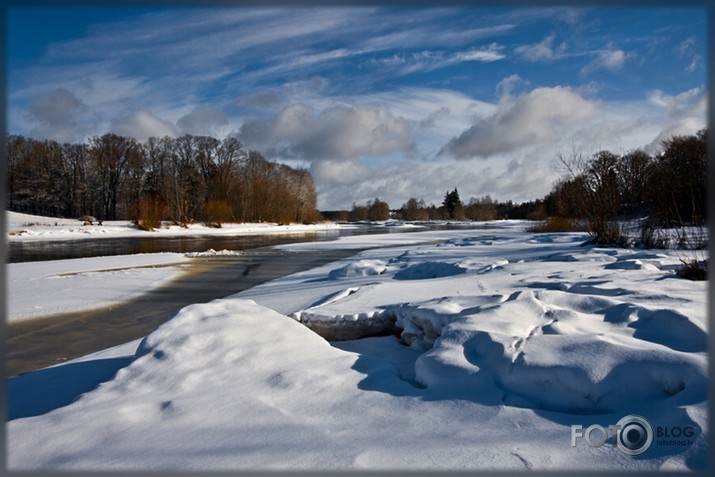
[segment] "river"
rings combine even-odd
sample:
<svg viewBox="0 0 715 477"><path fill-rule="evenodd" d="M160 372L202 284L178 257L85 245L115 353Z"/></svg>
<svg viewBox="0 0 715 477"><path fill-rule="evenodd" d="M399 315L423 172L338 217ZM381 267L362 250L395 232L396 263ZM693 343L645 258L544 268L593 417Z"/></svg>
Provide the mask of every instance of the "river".
<svg viewBox="0 0 715 477"><path fill-rule="evenodd" d="M155 252L197 252L209 250L250 250L252 252L230 257L205 257L192 259L189 270L166 285L148 292L124 304L81 312L67 313L5 324L6 374L11 376L35 370L131 341L145 336L168 319L172 313L190 304L206 302L242 291L272 279L312 268L357 254L360 250L333 250L302 252L292 252L271 248L279 244L314 241L335 240L338 236L447 229L464 229L464 226L442 225L425 228L413 228L365 226L295 235L169 237L165 238L107 238L67 241L12 242L8 244L8 263L16 262Z"/></svg>
<svg viewBox="0 0 715 477"><path fill-rule="evenodd" d="M209 249L220 250L243 250L280 245L288 243L324 241L334 240L342 236L393 233L417 232L429 230L464 229L465 225L433 224L422 227L402 227L365 224L336 229L312 232L302 232L260 235L211 235L163 237L150 236L139 237L98 238L75 240L19 241L6 242L6 262L11 263L118 255L126 255L144 253L171 252L181 253L202 252Z"/></svg>

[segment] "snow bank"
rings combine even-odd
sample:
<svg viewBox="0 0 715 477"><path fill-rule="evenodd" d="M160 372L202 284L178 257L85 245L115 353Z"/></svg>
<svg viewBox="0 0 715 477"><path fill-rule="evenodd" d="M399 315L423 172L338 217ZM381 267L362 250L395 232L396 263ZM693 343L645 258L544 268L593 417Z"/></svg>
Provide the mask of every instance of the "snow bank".
<svg viewBox="0 0 715 477"><path fill-rule="evenodd" d="M332 223L280 225L273 223L222 224L221 228L209 227L199 223L189 225L185 227L166 223L161 228L150 231L139 230L131 221L103 221L103 224L83 225L82 220L45 217L6 211L5 215L7 235L5 240L12 241L71 240L90 239L110 237L190 236L195 235L252 235L275 234L296 234L341 228L336 224Z"/></svg>
<svg viewBox="0 0 715 477"><path fill-rule="evenodd" d="M107 306L125 301L152 288L161 286L182 273L190 258L178 253L154 253L131 255L6 264L7 294L7 321L25 320L57 313L63 313Z"/></svg>
<svg viewBox="0 0 715 477"><path fill-rule="evenodd" d="M704 469L708 439L706 283L675 279L676 253L583 247L583 234L534 235L505 230L450 232L450 238L432 244L395 246L366 251L352 258L275 280L224 299L187 307L140 343L131 363L72 403L11 420L7 425L9 467L14 470L42 468L73 469L166 469L236 470L257 469L491 469L610 470ZM657 440L645 453L633 458L613 446L613 438L599 448L580 440L572 446L572 425L606 427L633 413L645 417L655 427L689 429L688 440ZM329 343L308 327L341 339L390 331L395 334ZM69 372L72 362L49 369L54 373Z"/></svg>
<svg viewBox="0 0 715 477"><path fill-rule="evenodd" d="M340 268L331 271L328 276L328 279L336 279L363 276L380 275L386 271L386 264L380 260L360 260L360 261L348 264Z"/></svg>
<svg viewBox="0 0 715 477"><path fill-rule="evenodd" d="M210 257L240 256L244 253L240 251L223 249L224 250L217 251L213 249L209 249L203 252L190 252L185 254L186 256L191 258Z"/></svg>

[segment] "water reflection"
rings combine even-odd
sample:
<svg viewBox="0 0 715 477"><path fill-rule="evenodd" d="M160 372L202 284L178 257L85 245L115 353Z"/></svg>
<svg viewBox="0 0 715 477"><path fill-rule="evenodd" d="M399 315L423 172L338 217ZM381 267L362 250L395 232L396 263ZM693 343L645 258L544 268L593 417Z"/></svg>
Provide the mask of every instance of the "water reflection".
<svg viewBox="0 0 715 477"><path fill-rule="evenodd" d="M240 250L289 243L335 239L328 234L312 232L308 233L261 236L198 236L176 237L138 237L104 238L85 240L73 240L26 242L7 242L7 263L11 263L76 258L146 253L171 252L184 253L205 251L209 249L220 250Z"/></svg>
<svg viewBox="0 0 715 477"><path fill-rule="evenodd" d="M164 237L134 237L100 238L84 240L68 240L25 242L20 241L6 242L7 263L13 263L48 260L146 253L169 252L184 253L205 251L209 249L220 250L243 250L291 243L334 240L342 236L393 233L416 232L428 230L464 229L466 225L442 224L432 224L422 227L412 227L408 228L367 224L361 224L353 227L311 232L296 232L266 235L236 236L221 235Z"/></svg>

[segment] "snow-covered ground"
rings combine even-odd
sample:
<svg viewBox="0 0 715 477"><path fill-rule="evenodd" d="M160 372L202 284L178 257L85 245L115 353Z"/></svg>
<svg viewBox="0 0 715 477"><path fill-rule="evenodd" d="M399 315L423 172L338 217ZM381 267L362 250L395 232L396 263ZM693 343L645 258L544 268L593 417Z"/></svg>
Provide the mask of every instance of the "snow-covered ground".
<svg viewBox="0 0 715 477"><path fill-rule="evenodd" d="M189 258L183 254L175 253L152 253L131 255L18 263L6 265L7 296L6 315L9 322L35 318L58 313L64 313L108 306L126 301L150 289L163 285L184 271Z"/></svg>
<svg viewBox="0 0 715 477"><path fill-rule="evenodd" d="M167 223L161 228L149 232L141 230L134 226L131 221L104 221L102 225L83 225L82 220L74 219L51 218L6 211L6 241L66 240L117 237L180 236L205 235L251 235L301 233L334 229L340 227L334 223L302 224L279 225L274 223L222 224L221 228L209 227L199 223L189 224L186 228Z"/></svg>
<svg viewBox="0 0 715 477"><path fill-rule="evenodd" d="M143 340L8 380L7 462L10 469L200 469L223 470L290 469L615 469L704 469L708 448L706 282L693 282L674 277L684 252L583 247L584 234L531 234L515 223L504 228L344 237L337 241L280 246L295 250L316 250L329 247L381 246L345 260L275 280L220 300L188 306ZM651 423L654 440L646 452L632 457L615 445L615 434L607 429L629 415L640 415ZM581 435L596 424L609 432L606 444L594 448ZM381 329L396 329L399 334L329 342L310 329L348 339ZM592 427L591 441L600 444L600 428Z"/></svg>

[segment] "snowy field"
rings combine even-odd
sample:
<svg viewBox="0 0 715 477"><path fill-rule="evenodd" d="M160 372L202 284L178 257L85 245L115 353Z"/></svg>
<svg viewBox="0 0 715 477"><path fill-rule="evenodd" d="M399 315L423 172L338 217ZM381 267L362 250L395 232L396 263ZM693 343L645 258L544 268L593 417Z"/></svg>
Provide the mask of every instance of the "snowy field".
<svg viewBox="0 0 715 477"><path fill-rule="evenodd" d="M298 469L481 470L702 470L708 451L707 361L707 282L693 282L674 277L684 252L653 250L629 250L583 246L584 234L534 234L523 232L523 223L492 229L343 237L337 241L280 246L292 250L374 247L351 258L279 279L220 300L188 306L145 339L8 380L7 462L10 469L101 469L294 470ZM647 451L633 457L617 447L612 432L603 446L592 446L579 434L595 424L607 429L629 414L648 419L656 436ZM355 339L381 330L394 331L392 335ZM599 442L598 427L589 437Z"/></svg>

